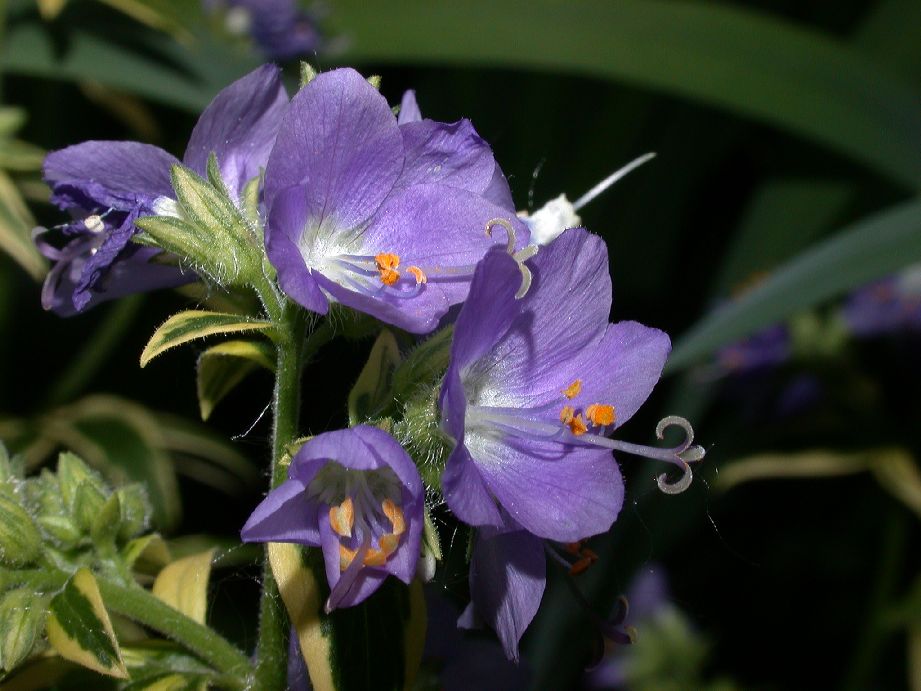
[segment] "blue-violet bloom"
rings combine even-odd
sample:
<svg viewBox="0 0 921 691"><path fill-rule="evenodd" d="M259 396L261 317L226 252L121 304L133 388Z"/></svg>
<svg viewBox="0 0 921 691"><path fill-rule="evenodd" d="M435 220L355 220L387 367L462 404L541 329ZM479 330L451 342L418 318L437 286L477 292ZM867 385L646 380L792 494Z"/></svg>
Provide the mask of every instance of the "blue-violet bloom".
<svg viewBox="0 0 921 691"><path fill-rule="evenodd" d="M320 35L315 18L299 6L297 0L204 0L203 7L209 13L222 13L227 31L235 35L249 36L267 58L281 61L307 55L315 51L320 46Z"/></svg>
<svg viewBox="0 0 921 691"><path fill-rule="evenodd" d="M842 311L845 322L852 333L861 337L868 337L901 331L921 331L921 264L916 264L894 275L872 283L853 292L844 304Z"/></svg>
<svg viewBox="0 0 921 691"><path fill-rule="evenodd" d="M65 317L97 304L130 293L180 285L192 279L177 267L158 261L159 250L130 243L137 230L133 222L142 215L175 213L176 205L170 179L170 169L180 161L158 147L131 141L89 141L50 153L44 161L44 176L52 190L51 202L71 214L72 220L61 227L66 242L58 249L45 240L46 229L36 229L36 242L45 255L56 262L46 279L42 294L43 306ZM223 180L236 200L247 182L257 175L267 160L288 100L277 67L264 65L222 90L201 115L191 135L182 163L204 176L210 153L216 153Z"/></svg>
<svg viewBox="0 0 921 691"><path fill-rule="evenodd" d="M358 604L372 594L390 573L408 585L415 574L423 525L424 490L421 479L412 460L395 439L377 427L361 426L325 433L308 440L292 459L287 480L269 494L251 515L241 532L243 542L290 542L322 549L330 594L326 603L326 611Z"/></svg>
<svg viewBox="0 0 921 691"><path fill-rule="evenodd" d="M544 539L568 544L608 530L620 510L625 490L612 449L672 462L684 471L682 479L671 485L660 475L659 488L673 493L685 489L691 481L689 462L702 458L704 450L693 446L690 425L680 417L661 420L657 433L674 424L685 428L685 442L673 449L656 449L613 440L606 436L626 422L646 400L660 375L671 346L667 334L634 322L607 323L612 299L606 247L600 239L579 228L566 231L528 262L533 277L530 289L520 300L521 271L514 257L493 249L480 264L456 324L449 365L441 395L442 427L456 442L442 479L445 498L454 515L479 529L471 566L472 613L496 629L509 657L517 656L517 642L537 609L544 586Z"/></svg>
<svg viewBox="0 0 921 691"><path fill-rule="evenodd" d="M466 119L449 125L425 119L413 121L409 108L401 125L386 101L371 84L353 69L338 69L318 75L292 99L265 171L265 200L269 209L265 247L284 291L304 307L325 315L331 299L414 333L431 332L447 309L465 299L475 266L494 243L488 231L499 220L513 238L512 252L527 242L528 230L516 217L507 184L488 147Z"/></svg>

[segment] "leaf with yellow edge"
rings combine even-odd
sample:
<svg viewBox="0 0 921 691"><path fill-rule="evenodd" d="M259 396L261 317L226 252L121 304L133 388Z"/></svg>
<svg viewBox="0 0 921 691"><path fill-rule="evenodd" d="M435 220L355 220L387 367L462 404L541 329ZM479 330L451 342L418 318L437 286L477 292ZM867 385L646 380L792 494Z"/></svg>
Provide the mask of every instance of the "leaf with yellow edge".
<svg viewBox="0 0 921 691"><path fill-rule="evenodd" d="M888 449L880 452L870 462L870 468L879 483L891 494L900 500L921 519L921 473L912 455L902 449Z"/></svg>
<svg viewBox="0 0 921 691"><path fill-rule="evenodd" d="M360 689L369 689L365 670L374 669L373 688L382 690L411 689L421 662L427 622L424 597L421 582L415 579L409 588L394 578L387 578L375 593L359 605L334 611L328 615L323 612L323 605L329 593L322 556L319 550L283 543L268 543L269 560L305 659L312 686L318 691Z"/></svg>
<svg viewBox="0 0 921 691"><path fill-rule="evenodd" d="M122 549L121 556L129 568L137 567L145 571L152 568L159 570L169 564L172 559L168 545L159 534L153 533L132 540Z"/></svg>
<svg viewBox="0 0 921 691"><path fill-rule="evenodd" d="M102 674L124 679L128 676L112 626L110 619L104 605L94 575L85 567L80 569L68 580L63 589L50 602L46 629L49 643L60 656Z"/></svg>
<svg viewBox="0 0 921 691"><path fill-rule="evenodd" d="M165 567L156 578L152 590L154 595L171 606L198 622L204 624L207 610L207 590L214 550L210 549L203 552L176 560Z"/></svg>
<svg viewBox="0 0 921 691"><path fill-rule="evenodd" d="M728 464L721 469L716 485L723 490L727 490L745 482L773 479L808 478L829 477L859 473L867 469L867 454L862 452L852 453L843 453L822 449L816 449L795 453L766 453L750 456Z"/></svg>
<svg viewBox="0 0 921 691"><path fill-rule="evenodd" d="M0 250L5 252L36 280L41 280L47 271L47 263L30 238L35 221L14 183L6 173L0 170Z"/></svg>
<svg viewBox="0 0 921 691"><path fill-rule="evenodd" d="M353 425L371 420L379 416L392 400L391 387L394 371L400 361L399 347L392 332L385 329L380 333L371 350L369 357L348 397L348 411L350 424Z"/></svg>
<svg viewBox="0 0 921 691"><path fill-rule="evenodd" d="M167 350L190 341L213 335L254 331L268 332L274 327L271 322L235 314L195 310L189 310L173 315L155 331L140 357L140 367L145 367L151 360Z"/></svg>
<svg viewBox="0 0 921 691"><path fill-rule="evenodd" d="M68 0L37 0L38 9L43 19L48 20L52 20L59 14L66 4Z"/></svg>
<svg viewBox="0 0 921 691"><path fill-rule="evenodd" d="M274 372L274 349L271 344L258 341L235 340L218 344L203 352L199 358L197 372L197 390L201 416L204 421L209 418L215 406L252 371L259 366Z"/></svg>

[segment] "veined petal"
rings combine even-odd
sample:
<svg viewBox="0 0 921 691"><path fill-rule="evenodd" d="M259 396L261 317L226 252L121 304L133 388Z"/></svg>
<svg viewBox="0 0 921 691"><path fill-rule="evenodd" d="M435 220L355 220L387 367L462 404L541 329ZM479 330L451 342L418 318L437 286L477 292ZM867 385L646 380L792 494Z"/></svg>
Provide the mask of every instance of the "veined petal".
<svg viewBox="0 0 921 691"><path fill-rule="evenodd" d="M478 464L474 462L463 443L458 443L449 458L442 479L442 487L446 502L454 515L462 521L472 526L491 526L498 527L503 524L503 519L495 499L486 484L478 469Z"/></svg>
<svg viewBox="0 0 921 691"><path fill-rule="evenodd" d="M371 216L390 192L402 169L403 147L398 125L385 99L357 72L351 69L337 69L319 75L293 98L282 121L280 131L266 167L265 198L270 209L276 193L293 185L304 185L313 222L318 225L329 222L344 230L353 229Z"/></svg>
<svg viewBox="0 0 921 691"><path fill-rule="evenodd" d="M222 90L203 112L192 132L184 157L184 163L204 176L210 152L216 153L223 180L235 198L239 198L246 183L260 172L266 165L288 102L288 97L281 80L279 67L266 63Z"/></svg>
<svg viewBox="0 0 921 691"><path fill-rule="evenodd" d="M606 531L613 523L623 503L624 488L619 470L608 450L570 446L560 443L489 433L468 433L464 442L489 490L522 527L538 536L562 542L572 542Z"/></svg>
<svg viewBox="0 0 921 691"><path fill-rule="evenodd" d="M438 183L482 193L491 182L496 165L490 147L476 132L469 120L463 119L451 124L425 120L401 125L400 129L404 142L405 161L402 173L395 186L400 188L422 183Z"/></svg>
<svg viewBox="0 0 921 691"><path fill-rule="evenodd" d="M269 493L257 507L244 526L241 532L241 537L244 542L292 542L316 546L320 545L320 534L317 520L320 507L308 499L305 485L298 479L290 478Z"/></svg>
<svg viewBox="0 0 921 691"><path fill-rule="evenodd" d="M496 631L508 658L518 661L518 644L524 632L535 616L545 588L546 562L541 541L524 531L494 535L487 530L479 532L475 542L470 569L470 584L471 596L476 614Z"/></svg>
<svg viewBox="0 0 921 691"><path fill-rule="evenodd" d="M130 141L89 141L52 152L46 156L43 167L44 178L52 188L52 202L62 208L79 207L89 211L104 211L109 208L129 211L142 203L149 203L159 196L173 197L170 179L170 167L179 162L173 156L155 146Z"/></svg>

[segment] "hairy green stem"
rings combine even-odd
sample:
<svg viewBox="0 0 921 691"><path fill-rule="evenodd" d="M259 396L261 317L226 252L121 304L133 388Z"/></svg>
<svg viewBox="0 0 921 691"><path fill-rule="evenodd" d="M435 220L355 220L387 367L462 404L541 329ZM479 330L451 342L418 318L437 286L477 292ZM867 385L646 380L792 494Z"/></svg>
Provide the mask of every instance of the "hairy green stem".
<svg viewBox="0 0 921 691"><path fill-rule="evenodd" d="M305 314L295 303L284 301L278 331L276 376L273 403L274 422L272 441L271 489L276 487L284 481L284 470L281 464L286 446L297 437L300 407L300 386L306 330ZM281 604L279 592L266 554L263 576L263 589L260 606L259 636L257 646L256 688L267 691L281 691L286 688L288 621Z"/></svg>

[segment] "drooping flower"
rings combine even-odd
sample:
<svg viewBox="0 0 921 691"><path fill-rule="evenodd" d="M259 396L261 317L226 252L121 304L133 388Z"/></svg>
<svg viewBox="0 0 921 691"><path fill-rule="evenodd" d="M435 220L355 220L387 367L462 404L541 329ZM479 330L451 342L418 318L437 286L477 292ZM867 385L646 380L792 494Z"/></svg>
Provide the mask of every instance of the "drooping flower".
<svg viewBox="0 0 921 691"><path fill-rule="evenodd" d="M491 251L480 264L456 324L450 362L441 394L442 427L457 442L441 479L446 500L453 513L468 524L481 527L470 568L474 613L496 629L510 657L517 655L517 641L535 613L543 590L543 540L570 544L607 530L616 518L623 500L623 482L610 451L618 450L664 460L682 468L683 478L671 485L660 475L659 488L671 492L682 491L692 479L688 462L702 458L703 450L690 446L692 431L681 417L661 420L657 434L674 423L685 429L686 441L674 449L649 448L607 438L638 410L658 380L671 346L667 334L634 322L608 323L612 291L604 242L580 228L567 231L528 262L534 278L530 289L520 301L516 297L522 277L514 259L501 251Z"/></svg>
<svg viewBox="0 0 921 691"><path fill-rule="evenodd" d="M241 533L244 542L287 542L322 548L330 592L325 611L358 604L372 594L390 573L408 584L414 576L419 555L423 519L424 489L416 467L401 446L386 432L370 426L357 426L353 428L320 434L306 442L292 459L287 480L269 493L248 520Z"/></svg>
<svg viewBox="0 0 921 691"><path fill-rule="evenodd" d="M38 230L35 241L46 256L57 262L45 281L42 298L44 307L62 315L75 314L103 301L131 293L178 285L191 279L177 268L160 262L162 252L130 243L137 230L134 223L139 216L167 212L175 205L169 170L180 161L156 146L126 141L89 141L50 153L44 163L44 177L52 189L52 202L72 215L72 220L61 228L66 243L59 249L47 243L45 229ZM266 162L288 99L276 67L266 64L222 90L200 116L192 133L182 163L204 176L209 154L216 153L222 177L231 195L238 199L246 183L257 175Z"/></svg>
<svg viewBox="0 0 921 691"><path fill-rule="evenodd" d="M921 264L915 264L896 274L872 283L853 292L846 301L842 309L842 315L847 326L852 333L860 337L868 337L901 331L910 332L921 332Z"/></svg>
<svg viewBox="0 0 921 691"><path fill-rule="evenodd" d="M399 123L383 96L354 70L340 69L318 75L293 98L265 172L265 197L269 210L265 247L285 293L307 308L324 315L331 299L412 332L430 332L450 306L465 299L476 264L495 242L487 233L489 223L500 218L521 245L527 240L527 228L516 219L508 188L488 145L478 136L468 120L447 124L423 119Z"/></svg>
<svg viewBox="0 0 921 691"><path fill-rule="evenodd" d="M231 34L249 36L266 57L273 60L286 60L310 54L318 48L320 40L316 19L298 5L297 0L204 0L203 5L208 13L222 13L226 28Z"/></svg>

